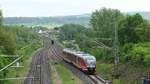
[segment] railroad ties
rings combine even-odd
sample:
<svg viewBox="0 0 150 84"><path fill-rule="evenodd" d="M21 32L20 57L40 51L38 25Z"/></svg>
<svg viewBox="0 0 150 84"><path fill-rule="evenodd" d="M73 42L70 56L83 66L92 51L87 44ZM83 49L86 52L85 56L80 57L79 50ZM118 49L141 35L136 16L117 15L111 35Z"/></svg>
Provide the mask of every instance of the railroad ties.
<svg viewBox="0 0 150 84"><path fill-rule="evenodd" d="M48 54L47 49L41 49L40 51L35 54L35 56L33 56L33 57L30 70L29 69L28 77L34 77L31 79L26 79L24 82L24 84L51 84L50 77L50 66L48 62L47 64L49 57L48 59Z"/></svg>
<svg viewBox="0 0 150 84"><path fill-rule="evenodd" d="M88 75L88 77L92 80L92 84L112 84L112 82L110 81L105 80L101 77L97 75Z"/></svg>

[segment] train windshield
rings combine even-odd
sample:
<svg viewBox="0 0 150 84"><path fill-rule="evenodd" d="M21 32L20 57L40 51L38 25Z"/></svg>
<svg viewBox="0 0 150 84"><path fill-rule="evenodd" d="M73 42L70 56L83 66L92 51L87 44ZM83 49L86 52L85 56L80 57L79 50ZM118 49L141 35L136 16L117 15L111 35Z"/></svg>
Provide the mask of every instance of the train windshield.
<svg viewBox="0 0 150 84"><path fill-rule="evenodd" d="M87 60L94 60L96 59L90 58Z"/></svg>
<svg viewBox="0 0 150 84"><path fill-rule="evenodd" d="M95 61L96 63L96 61L95 57L91 56L87 58L87 61Z"/></svg>

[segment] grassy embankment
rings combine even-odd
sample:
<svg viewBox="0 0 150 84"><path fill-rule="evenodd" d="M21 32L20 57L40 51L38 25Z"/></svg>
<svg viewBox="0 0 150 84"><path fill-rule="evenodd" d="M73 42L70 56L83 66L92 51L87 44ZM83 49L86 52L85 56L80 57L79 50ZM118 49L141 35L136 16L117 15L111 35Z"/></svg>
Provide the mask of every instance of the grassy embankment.
<svg viewBox="0 0 150 84"><path fill-rule="evenodd" d="M112 75L113 64L103 64L105 63L102 64L98 62L97 63L96 70L98 74L99 74L103 77L108 80L112 80L112 76L111 73ZM113 84L121 84L121 81L119 80L113 80Z"/></svg>
<svg viewBox="0 0 150 84"><path fill-rule="evenodd" d="M143 74L147 71L149 71L149 68L144 68L143 66L143 68L140 66L136 67L132 65L127 65L123 64L118 66L120 72L121 71L122 71L121 76L120 75L119 79L113 79L113 84L142 84L142 82L143 82L141 78L142 74ZM112 80L112 76L113 64L102 64L97 62L97 73L101 75L103 77L109 80Z"/></svg>
<svg viewBox="0 0 150 84"><path fill-rule="evenodd" d="M54 84L83 84L83 82L81 80L74 76L75 75L62 64L52 64L52 73L53 71L52 75L52 79Z"/></svg>

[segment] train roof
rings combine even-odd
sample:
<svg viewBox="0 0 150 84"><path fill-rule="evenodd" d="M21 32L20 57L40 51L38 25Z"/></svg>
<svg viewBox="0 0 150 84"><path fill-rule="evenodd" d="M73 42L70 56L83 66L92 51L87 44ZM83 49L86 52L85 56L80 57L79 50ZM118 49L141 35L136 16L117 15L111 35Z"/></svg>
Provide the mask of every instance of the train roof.
<svg viewBox="0 0 150 84"><path fill-rule="evenodd" d="M63 49L63 51L70 53L83 58L95 59L96 60L94 56L87 53L81 51L77 51L72 49L66 48L67 49Z"/></svg>

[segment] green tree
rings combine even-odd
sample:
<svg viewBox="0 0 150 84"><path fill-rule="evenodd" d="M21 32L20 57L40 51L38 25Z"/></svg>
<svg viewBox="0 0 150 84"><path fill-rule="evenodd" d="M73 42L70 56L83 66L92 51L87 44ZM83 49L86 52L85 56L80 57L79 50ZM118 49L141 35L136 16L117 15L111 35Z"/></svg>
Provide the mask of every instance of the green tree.
<svg viewBox="0 0 150 84"><path fill-rule="evenodd" d="M112 38L114 35L114 28L116 23L114 23L118 20L119 22L119 20L122 15L119 10L111 9L101 8L103 9L97 10L94 12L92 14L90 22L91 25L97 35L97 37L108 38Z"/></svg>
<svg viewBox="0 0 150 84"><path fill-rule="evenodd" d="M75 39L77 35L85 30L85 27L81 25L75 24L66 24L60 27L60 33L59 37L63 40L75 40Z"/></svg>
<svg viewBox="0 0 150 84"><path fill-rule="evenodd" d="M2 28L2 13L0 9L0 32Z"/></svg>
<svg viewBox="0 0 150 84"><path fill-rule="evenodd" d="M149 53L150 49L150 43L149 42L147 43L142 43L132 44L134 43L125 44L121 50L122 51L121 55L121 59L123 63L125 63L129 62L135 65L140 65L149 66L150 64L150 51Z"/></svg>
<svg viewBox="0 0 150 84"><path fill-rule="evenodd" d="M102 57L102 55L108 55L104 57L103 59L107 59L106 58L108 59L110 57L110 59L113 55L111 54L113 53L109 51L111 50L112 51L112 47L114 46L115 34L115 29L117 24L119 24L120 20L123 16L121 12L119 10L113 9L101 8L103 9L97 10L94 12L92 14L91 18L90 23L93 29L93 32L96 34L92 34L95 36L91 37L94 42L95 40L96 47L94 48L105 48L103 49L99 49L99 52L102 52L98 54L100 55L98 56ZM111 53L107 54L109 52ZM108 56L109 56L108 58L107 56ZM98 46L100 47L97 47Z"/></svg>
<svg viewBox="0 0 150 84"><path fill-rule="evenodd" d="M132 15L127 15L126 18L122 19L120 23L120 27L119 32L120 43L123 44L131 42L132 43L136 43L142 40L140 39L139 35L140 36L137 32L140 27L141 29L141 25L145 22L141 15L137 13L138 14ZM142 29L143 31L143 27L142 25ZM141 33L140 31L139 33Z"/></svg>
<svg viewBox="0 0 150 84"><path fill-rule="evenodd" d="M140 42L150 42L150 25L148 21L144 20L145 21L141 23L138 28L137 27L135 31L138 36Z"/></svg>

